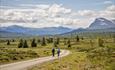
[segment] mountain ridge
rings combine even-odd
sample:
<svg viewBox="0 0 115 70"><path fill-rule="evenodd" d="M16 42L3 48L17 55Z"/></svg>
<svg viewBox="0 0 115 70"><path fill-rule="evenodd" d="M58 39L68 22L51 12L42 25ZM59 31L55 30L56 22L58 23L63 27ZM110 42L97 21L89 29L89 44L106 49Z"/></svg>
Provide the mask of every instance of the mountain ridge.
<svg viewBox="0 0 115 70"><path fill-rule="evenodd" d="M72 34L73 32L73 34L86 33L98 33L107 32L111 32L115 33L115 24L113 20L109 20L105 18L96 18L89 26L88 28L80 28L73 30L73 31L62 34L60 35L65 35ZM102 24L101 25L101 26L98 25ZM105 23L100 23L103 22ZM97 22L98 20L98 24ZM108 22L105 22L106 21ZM113 21L113 22L112 23L112 21ZM107 25L107 26L106 27L106 25Z"/></svg>
<svg viewBox="0 0 115 70"><path fill-rule="evenodd" d="M100 17L102 18L97 18L92 22L88 28L89 29L102 29L111 28L115 27L115 25L114 21L106 19L107 18L104 18Z"/></svg>
<svg viewBox="0 0 115 70"><path fill-rule="evenodd" d="M72 31L72 29L64 27L59 27L61 26L57 27L51 27L37 28L32 28L20 26L16 25L12 25L12 26L5 27L1 27L0 30L1 31L11 32L16 33L22 33L32 35L50 35L59 34L67 32Z"/></svg>

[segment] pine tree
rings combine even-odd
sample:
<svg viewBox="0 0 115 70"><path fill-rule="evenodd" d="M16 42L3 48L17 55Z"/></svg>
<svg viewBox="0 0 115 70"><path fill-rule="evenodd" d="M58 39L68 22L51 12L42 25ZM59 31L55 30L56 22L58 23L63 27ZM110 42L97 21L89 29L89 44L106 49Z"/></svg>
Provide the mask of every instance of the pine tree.
<svg viewBox="0 0 115 70"><path fill-rule="evenodd" d="M31 47L36 47L37 46L37 42L36 44L35 39L33 39L31 45Z"/></svg>
<svg viewBox="0 0 115 70"><path fill-rule="evenodd" d="M14 38L13 40L12 38L12 42L15 42Z"/></svg>
<svg viewBox="0 0 115 70"><path fill-rule="evenodd" d="M67 44L70 44L70 38L67 42Z"/></svg>
<svg viewBox="0 0 115 70"><path fill-rule="evenodd" d="M48 39L47 40L48 43L53 43L53 38L50 38Z"/></svg>
<svg viewBox="0 0 115 70"><path fill-rule="evenodd" d="M71 46L71 44L68 44L68 48L72 47Z"/></svg>
<svg viewBox="0 0 115 70"><path fill-rule="evenodd" d="M68 47L69 49L71 46L70 39L67 41Z"/></svg>
<svg viewBox="0 0 115 70"><path fill-rule="evenodd" d="M44 46L46 46L46 42L45 37L43 37L41 45Z"/></svg>
<svg viewBox="0 0 115 70"><path fill-rule="evenodd" d="M76 41L79 42L79 39L80 41L78 34L76 37Z"/></svg>
<svg viewBox="0 0 115 70"><path fill-rule="evenodd" d="M23 48L28 48L28 45L26 40L25 39L23 46Z"/></svg>
<svg viewBox="0 0 115 70"><path fill-rule="evenodd" d="M23 40L21 38L19 45L18 43L18 48L23 48Z"/></svg>
<svg viewBox="0 0 115 70"><path fill-rule="evenodd" d="M54 42L54 47L58 47L57 42Z"/></svg>
<svg viewBox="0 0 115 70"><path fill-rule="evenodd" d="M60 40L61 39L57 38L57 44L61 43L60 42Z"/></svg>
<svg viewBox="0 0 115 70"><path fill-rule="evenodd" d="M38 39L37 42L40 43L41 41L42 40Z"/></svg>
<svg viewBox="0 0 115 70"><path fill-rule="evenodd" d="M7 45L10 45L10 40L7 40Z"/></svg>

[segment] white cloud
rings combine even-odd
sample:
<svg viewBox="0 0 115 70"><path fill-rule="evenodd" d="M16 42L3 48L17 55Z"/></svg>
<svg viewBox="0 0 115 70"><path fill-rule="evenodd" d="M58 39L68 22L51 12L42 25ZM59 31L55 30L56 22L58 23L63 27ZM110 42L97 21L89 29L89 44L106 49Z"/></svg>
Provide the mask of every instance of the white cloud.
<svg viewBox="0 0 115 70"><path fill-rule="evenodd" d="M105 10L96 11L92 10L81 10L76 13L78 17L79 16L86 17L86 18L90 18L103 17L110 19L115 18L114 14L115 16L115 5L110 5L112 6L108 6Z"/></svg>
<svg viewBox="0 0 115 70"><path fill-rule="evenodd" d="M95 19L93 18L100 17L104 17L109 19L114 18L115 18L115 5L112 5L103 10L98 11L90 10L79 10L75 12L70 9L63 7L63 5L54 4L52 5L36 5L35 4L36 8L26 9L22 8L18 9L1 9L0 12L0 24L1 26L16 25L20 25L28 27L45 27L60 26L64 26L73 28L84 27L88 27L90 23ZM27 6L34 6L32 5L26 5ZM22 5L22 6L26 6L24 5Z"/></svg>
<svg viewBox="0 0 115 70"><path fill-rule="evenodd" d="M115 5L112 5L106 8L108 9L105 10L112 11L114 12L115 10Z"/></svg>
<svg viewBox="0 0 115 70"><path fill-rule="evenodd" d="M98 14L102 17L105 17L109 19L115 19L115 5L112 5L108 7L104 10L103 11L99 11L100 14Z"/></svg>
<svg viewBox="0 0 115 70"><path fill-rule="evenodd" d="M96 12L92 10L81 10L77 12L80 16L89 17L93 17L97 15L97 12Z"/></svg>

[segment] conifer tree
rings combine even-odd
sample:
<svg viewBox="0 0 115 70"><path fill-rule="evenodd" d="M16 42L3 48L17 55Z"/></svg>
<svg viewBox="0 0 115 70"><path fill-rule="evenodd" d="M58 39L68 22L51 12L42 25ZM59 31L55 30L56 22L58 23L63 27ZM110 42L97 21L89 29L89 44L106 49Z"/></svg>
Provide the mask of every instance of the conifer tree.
<svg viewBox="0 0 115 70"><path fill-rule="evenodd" d="M46 42L45 37L43 37L41 45L44 46L46 46Z"/></svg>
<svg viewBox="0 0 115 70"><path fill-rule="evenodd" d="M50 43L50 38L46 39L47 41L47 43Z"/></svg>
<svg viewBox="0 0 115 70"><path fill-rule="evenodd" d="M38 39L37 42L40 43L41 41L42 40Z"/></svg>
<svg viewBox="0 0 115 70"><path fill-rule="evenodd" d="M28 45L26 40L25 39L23 46L23 48L28 48Z"/></svg>
<svg viewBox="0 0 115 70"><path fill-rule="evenodd" d="M69 49L71 46L70 39L67 41L68 47Z"/></svg>
<svg viewBox="0 0 115 70"><path fill-rule="evenodd" d="M18 48L23 48L23 40L21 39L18 45Z"/></svg>
<svg viewBox="0 0 115 70"><path fill-rule="evenodd" d="M13 40L12 38L12 42L15 42L14 38Z"/></svg>
<svg viewBox="0 0 115 70"><path fill-rule="evenodd" d="M37 42L36 44L35 39L33 39L31 45L31 47L36 47L37 46Z"/></svg>
<svg viewBox="0 0 115 70"><path fill-rule="evenodd" d="M54 42L54 47L58 47L57 42Z"/></svg>
<svg viewBox="0 0 115 70"><path fill-rule="evenodd" d="M80 41L78 34L76 37L76 41L79 42L79 39Z"/></svg>
<svg viewBox="0 0 115 70"><path fill-rule="evenodd" d="M60 39L58 37L56 42L57 42L58 45L60 43Z"/></svg>
<svg viewBox="0 0 115 70"><path fill-rule="evenodd" d="M10 45L10 40L7 40L7 45Z"/></svg>

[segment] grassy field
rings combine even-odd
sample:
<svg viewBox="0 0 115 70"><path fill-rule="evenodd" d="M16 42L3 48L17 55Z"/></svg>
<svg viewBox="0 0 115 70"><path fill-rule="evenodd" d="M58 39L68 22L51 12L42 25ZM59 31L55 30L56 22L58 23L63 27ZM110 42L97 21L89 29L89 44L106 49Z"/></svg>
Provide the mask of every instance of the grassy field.
<svg viewBox="0 0 115 70"><path fill-rule="evenodd" d="M46 45L48 46L42 46L38 44L37 47L33 47L33 49L30 45L30 40L27 40L29 47L30 48L18 48L18 44L19 42L17 38L15 41L16 42L10 42L10 45L7 45L7 41L1 42L0 45L0 64L2 64L14 62L25 60L29 60L30 59L42 57L49 56L51 55L51 49L45 47L47 47L51 45L51 44Z"/></svg>
<svg viewBox="0 0 115 70"><path fill-rule="evenodd" d="M76 41L76 38L72 38L70 37L66 39L64 39L63 36L60 40L59 44L56 46L59 47L62 49L70 50L71 52L71 54L65 57L55 60L44 63L40 64L42 65L37 65L29 70L115 70L115 46L114 39L112 38L102 38L104 42L103 41L103 46L99 46L98 42L98 38L85 38L82 40L81 38L79 42ZM41 43L37 43L37 47L31 47L31 43L32 39L27 39L27 42L29 46L29 48L18 48L19 39L15 39L15 42L10 42L10 45L7 45L7 41L1 42L0 45L0 64L9 63L19 61L31 59L41 57L47 56L51 55L51 48L55 46L54 45L53 43L48 43L48 41L46 46L41 46ZM70 38L71 43L71 47L69 48L68 49L68 44L67 42ZM35 39L37 39L36 37ZM56 42L56 39L55 40Z"/></svg>
<svg viewBox="0 0 115 70"><path fill-rule="evenodd" d="M104 45L103 47L99 47L98 44L98 43L97 39L93 39L92 42L93 40L93 44L94 45L90 44L90 39L86 39L82 40L81 41L76 43L75 42L71 43L73 44L71 48L67 48L67 45L63 45L63 43L60 44L59 47L65 49L70 50L72 53L70 55L63 58L62 58L52 61L47 62L42 64L43 65L38 65L30 69L31 70L115 70L115 54L113 53L115 50L115 43L113 43L113 39L107 38L109 39L104 39Z"/></svg>

